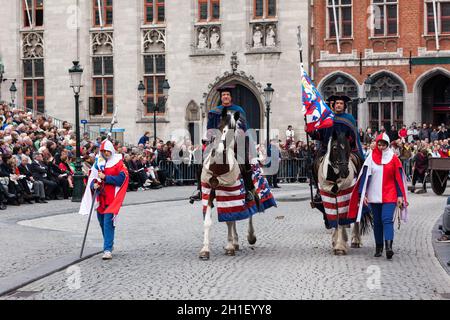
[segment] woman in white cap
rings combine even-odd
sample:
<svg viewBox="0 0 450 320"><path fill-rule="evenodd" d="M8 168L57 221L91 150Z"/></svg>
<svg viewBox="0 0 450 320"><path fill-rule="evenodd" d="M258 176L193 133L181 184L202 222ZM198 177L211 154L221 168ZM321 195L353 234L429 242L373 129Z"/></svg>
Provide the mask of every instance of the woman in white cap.
<svg viewBox="0 0 450 320"><path fill-rule="evenodd" d="M381 133L376 140L376 145L365 161L356 185L352 194L350 201L349 215L356 218L360 217L364 206L369 206L373 214L374 220L374 232L376 247L375 257L381 257L383 250L383 240L385 246L387 259L391 260L394 253L392 248L394 236L394 216L397 206L401 211L401 218L406 222L406 209L407 205L406 196L406 178L400 160L389 147L390 143L390 139L386 133Z"/></svg>

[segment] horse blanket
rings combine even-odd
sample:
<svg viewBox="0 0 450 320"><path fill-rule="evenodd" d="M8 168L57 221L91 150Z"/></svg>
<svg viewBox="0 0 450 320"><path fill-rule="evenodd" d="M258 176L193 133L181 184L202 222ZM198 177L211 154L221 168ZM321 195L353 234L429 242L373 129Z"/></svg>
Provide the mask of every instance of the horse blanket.
<svg viewBox="0 0 450 320"><path fill-rule="evenodd" d="M221 185L215 189L216 200L216 204L218 212L218 218L219 222L236 221L247 219L249 218L258 212L263 212L267 209L277 206L276 202L270 189L267 180L262 176L260 167L257 165L252 165L252 176L257 195L259 196L259 209L255 201L251 201L247 202L245 198L246 193L243 179L240 176L237 181L230 185L226 186ZM202 197L203 213L205 214L207 209L209 196L211 192L211 186L202 180Z"/></svg>

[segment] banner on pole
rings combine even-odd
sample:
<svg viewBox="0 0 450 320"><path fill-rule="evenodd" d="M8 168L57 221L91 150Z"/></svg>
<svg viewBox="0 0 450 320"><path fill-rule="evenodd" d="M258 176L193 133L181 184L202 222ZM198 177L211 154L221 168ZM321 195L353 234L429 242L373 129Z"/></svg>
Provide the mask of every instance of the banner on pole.
<svg viewBox="0 0 450 320"><path fill-rule="evenodd" d="M304 69L302 69L302 89L303 111L306 120L307 132L311 132L315 130L326 128L333 126L334 113L332 111L322 98L319 92L313 83Z"/></svg>

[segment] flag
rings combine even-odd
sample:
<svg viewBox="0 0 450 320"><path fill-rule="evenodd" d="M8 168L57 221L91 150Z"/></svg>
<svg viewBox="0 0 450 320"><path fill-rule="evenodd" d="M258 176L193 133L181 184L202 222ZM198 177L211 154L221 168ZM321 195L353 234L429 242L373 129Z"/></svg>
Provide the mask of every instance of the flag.
<svg viewBox="0 0 450 320"><path fill-rule="evenodd" d="M333 126L334 114L322 98L319 92L310 79L305 70L302 70L302 89L303 111L305 118L306 118L307 132L311 132L315 130L326 128Z"/></svg>

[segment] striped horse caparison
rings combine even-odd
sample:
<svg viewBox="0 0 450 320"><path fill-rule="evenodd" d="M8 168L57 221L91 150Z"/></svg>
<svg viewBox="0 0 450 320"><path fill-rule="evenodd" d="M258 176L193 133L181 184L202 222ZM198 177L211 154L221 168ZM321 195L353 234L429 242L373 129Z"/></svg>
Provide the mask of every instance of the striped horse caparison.
<svg viewBox="0 0 450 320"><path fill-rule="evenodd" d="M332 244L334 255L346 255L348 252L348 238L346 230L354 221L349 220L347 216L349 209L350 197L362 166L362 161L356 155L352 154L349 142L344 133L339 134L334 132L328 144L327 153L314 164L314 173L317 180L322 202L327 219L334 230L332 237ZM353 225L351 244L351 248L360 248L362 245L362 230L367 230L366 226L368 221L364 219L362 222L364 225L361 229L361 224L357 222Z"/></svg>
<svg viewBox="0 0 450 320"><path fill-rule="evenodd" d="M216 202L219 217L219 221L223 221L227 223L228 231L227 244L225 248L225 254L229 256L235 256L235 251L239 250L239 244L236 223L237 220L249 219L249 223L247 241L252 245L256 243L256 238L252 220L252 215L258 212L259 202L258 195L255 188L253 193L255 200L247 203L246 198L245 189L238 163L235 155L234 148L236 143L235 136L235 132L240 115L238 111L231 116L224 108L221 118L221 122L219 128L221 135L220 139L216 145L207 156L204 162L201 178L202 188L202 201L204 209L204 237L203 246L198 257L203 260L210 260L210 231L212 224L212 211L214 199Z"/></svg>

